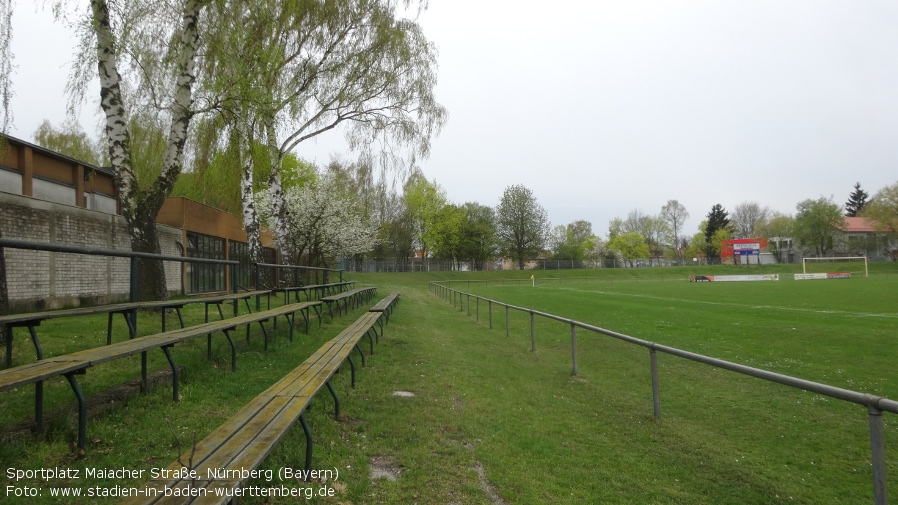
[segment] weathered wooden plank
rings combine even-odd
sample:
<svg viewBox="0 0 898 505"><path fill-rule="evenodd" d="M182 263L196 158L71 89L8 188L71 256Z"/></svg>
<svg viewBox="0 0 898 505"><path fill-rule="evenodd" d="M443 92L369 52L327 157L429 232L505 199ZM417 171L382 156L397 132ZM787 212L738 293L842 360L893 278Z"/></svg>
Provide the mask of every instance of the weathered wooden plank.
<svg viewBox="0 0 898 505"><path fill-rule="evenodd" d="M173 479L152 481L147 485L162 488L166 486L200 486L208 490L205 496L194 499L175 498L170 497L163 500L132 500L127 503L152 503L156 501L159 505L171 503L217 504L226 502L228 498L215 496L215 489L234 489L245 484L243 479L230 476L220 479L208 473L208 469L256 469L286 434L312 399L328 381L361 339L372 329L382 315L382 312L366 312L285 376L260 394L246 406L198 443L193 455L194 459L193 466L200 480L193 482ZM175 462L169 468L174 470L180 468L180 463ZM190 456L189 452L181 456L183 462Z"/></svg>
<svg viewBox="0 0 898 505"><path fill-rule="evenodd" d="M174 344L193 338L236 326L291 313L319 303L320 302L305 302L300 304L294 304L225 320L206 323L115 343L109 345L85 350L61 356L46 359L33 363L0 371L0 391L10 389L49 378L55 375L63 375L73 369L57 365L43 365L35 367L36 363L63 362L87 362L82 368L95 365Z"/></svg>
<svg viewBox="0 0 898 505"><path fill-rule="evenodd" d="M399 291L390 294L379 302L370 308L369 311L376 312L383 312L388 310L396 301L400 295Z"/></svg>
<svg viewBox="0 0 898 505"><path fill-rule="evenodd" d="M90 363L83 360L42 360L40 361L13 368L0 371L0 391L6 391L44 380L59 376L82 369L89 367Z"/></svg>
<svg viewBox="0 0 898 505"><path fill-rule="evenodd" d="M15 323L27 321L37 321L55 318L114 313L140 309L183 307L185 305L195 303L213 303L217 301L226 301L245 298L268 293L268 291L258 291L203 297L158 301L130 302L55 310L5 315L0 317L0 324Z"/></svg>

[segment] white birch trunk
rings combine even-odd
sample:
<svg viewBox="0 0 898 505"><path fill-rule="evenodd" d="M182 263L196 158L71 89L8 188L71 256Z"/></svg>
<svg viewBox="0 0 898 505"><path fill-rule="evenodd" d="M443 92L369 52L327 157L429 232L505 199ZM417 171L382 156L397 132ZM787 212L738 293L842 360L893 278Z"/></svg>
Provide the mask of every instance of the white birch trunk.
<svg viewBox="0 0 898 505"><path fill-rule="evenodd" d="M272 210L272 220L271 224L274 230L281 257L281 264L294 264L295 254L291 237L289 221L290 217L285 194L281 180L280 171L282 156L277 144L276 132L273 124L269 122L265 127L267 143L271 168L268 184Z"/></svg>
<svg viewBox="0 0 898 505"><path fill-rule="evenodd" d="M182 169L183 153L188 134L189 124L193 115L193 86L196 80L196 61L200 37L199 32L199 19L203 4L198 0L185 0L181 31L177 44L179 50L177 64L178 73L174 91L171 113L171 122L163 164L163 169L157 184L152 190L159 199L159 207L170 193Z"/></svg>
<svg viewBox="0 0 898 505"><path fill-rule="evenodd" d="M114 179L122 212L126 220L130 223L136 201L136 177L131 166L130 143L130 136L127 117L121 92L121 77L116 65L116 47L115 36L112 31L107 2L103 0L92 0L91 4L94 26L97 38L98 71L100 86L101 105L106 118L105 130L110 158L110 163L114 171Z"/></svg>
<svg viewBox="0 0 898 505"><path fill-rule="evenodd" d="M106 132L111 164L122 214L128 225L132 251L158 253L160 249L156 229L156 215L173 188L182 167L183 150L192 113L192 89L195 78L195 62L199 41L198 23L202 6L199 0L185 0L180 32L175 43L178 56L171 108L171 125L161 175L150 188L140 193L131 160L129 121L122 93L122 78L117 68L118 47L106 0L91 0L93 24L97 37L98 72L101 86L101 106L106 117ZM162 262L140 261L139 281L139 296L141 300L167 298L167 290Z"/></svg>
<svg viewBox="0 0 898 505"><path fill-rule="evenodd" d="M262 262L262 248L260 232L261 227L257 210L255 204L253 190L253 165L251 151L243 159L242 166L241 193L244 227L246 231L250 252L251 261L255 263ZM252 146L252 139L248 143Z"/></svg>

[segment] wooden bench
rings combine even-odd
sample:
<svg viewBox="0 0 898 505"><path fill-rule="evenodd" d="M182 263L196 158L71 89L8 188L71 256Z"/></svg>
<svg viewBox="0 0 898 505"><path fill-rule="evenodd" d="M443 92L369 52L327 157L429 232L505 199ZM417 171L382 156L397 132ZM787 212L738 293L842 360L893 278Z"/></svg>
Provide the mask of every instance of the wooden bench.
<svg viewBox="0 0 898 505"><path fill-rule="evenodd" d="M398 304L400 293L398 292L392 292L368 310L372 312L382 312L384 317L378 320L382 333L384 324L388 322L393 309Z"/></svg>
<svg viewBox="0 0 898 505"><path fill-rule="evenodd" d="M342 282L314 285L283 287L271 289L273 293L283 292L285 295L285 304L289 299L289 293L293 293L296 302L300 302L301 298L299 294L301 292L306 293L307 301L311 301L314 293L318 298L331 294L337 294L347 287L353 285L356 281L344 281Z"/></svg>
<svg viewBox="0 0 898 505"><path fill-rule="evenodd" d="M178 401L179 372L170 351L175 344L203 335L208 335L211 356L211 335L219 331L223 332L230 344L232 353L232 369L236 368L236 347L230 333L235 327L257 322L261 325L267 341L267 334L263 322L283 315L290 324L290 336L292 340L295 314L299 312L304 314L308 330L309 307L319 306L321 302L305 302L300 304L293 304L223 320L211 322L119 342L105 346L93 348L61 356L44 359L26 365L0 370L0 392L17 388L29 384L35 383L35 415L37 431L41 432L43 428L43 380L63 376L68 380L78 401L79 421L78 448L83 453L85 447L86 413L86 403L75 375L84 374L88 368L106 362L141 353L141 374L144 391L147 385L146 352L157 348L162 349L172 369L173 400Z"/></svg>
<svg viewBox="0 0 898 505"><path fill-rule="evenodd" d="M330 317L333 317L332 306L335 304L338 310L338 314L342 314L341 304L348 314L350 303L354 308L364 301L371 300L376 294L376 287L363 287L334 295L323 297L319 301L326 303Z"/></svg>
<svg viewBox="0 0 898 505"><path fill-rule="evenodd" d="M44 358L43 351L39 341L36 329L43 321L56 318L103 314L108 314L107 335L107 345L112 343L112 322L115 314L121 314L129 328L129 337L132 338L137 335L136 316L138 310L147 309L162 309L162 332L166 332L166 313L170 308L176 311L181 327L185 327L181 309L186 305L194 303L205 303L206 321L208 321L208 310L210 305L216 305L222 320L224 316L220 304L230 301L234 302L234 315L238 314L238 303L241 299L246 301L247 310L251 312L249 302L250 297L269 293L266 291L252 291L214 296L161 301L133 302L39 312L15 314L0 316L0 323L6 327L6 367L12 366L13 327L27 327L34 345L38 361Z"/></svg>
<svg viewBox="0 0 898 505"><path fill-rule="evenodd" d="M298 419L306 436L306 471L311 469L313 443L310 428L304 414L312 399L325 385L335 400L335 417L339 417L340 409L339 398L329 381L344 361L348 360L352 368L352 387L355 387L355 368L350 355L354 348L365 357L357 343L365 335L376 331L377 320L384 314L380 312L367 312L284 377L252 400L244 407L166 468L167 474L177 477L153 479L148 483L146 496L134 497L123 502L131 505L161 503L191 503L197 496L196 503L228 503L233 495L233 490L245 484L246 477L228 474L226 470L256 470ZM173 493L189 496L163 497L166 489L179 491ZM184 468L194 471L196 478L185 476ZM149 492L149 488L155 488L156 493Z"/></svg>

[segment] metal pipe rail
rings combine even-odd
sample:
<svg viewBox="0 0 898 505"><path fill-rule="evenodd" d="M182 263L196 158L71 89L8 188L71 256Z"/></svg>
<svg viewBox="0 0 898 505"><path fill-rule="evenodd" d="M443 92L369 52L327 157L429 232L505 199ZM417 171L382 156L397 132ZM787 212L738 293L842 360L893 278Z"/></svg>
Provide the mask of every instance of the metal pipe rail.
<svg viewBox="0 0 898 505"><path fill-rule="evenodd" d="M262 268L284 269L297 271L306 270L329 272L337 272L339 277L339 282L343 282L343 275L344 269L332 269L320 267L316 267L297 265L290 265L263 263L252 263L254 282L256 289L259 289L261 285L261 272ZM260 298L257 296L256 305L258 311L260 308Z"/></svg>
<svg viewBox="0 0 898 505"><path fill-rule="evenodd" d="M130 302L137 302L137 259L144 259L166 261L175 261L183 263L199 263L229 265L231 269L232 292L237 293L236 275L239 262L235 260L222 260L163 255L159 254L98 248L82 247L21 240L0 238L0 248L8 247L16 249L37 250L52 252L129 258L131 263L130 268Z"/></svg>
<svg viewBox="0 0 898 505"><path fill-rule="evenodd" d="M9 247L19 249L34 250L91 255L96 255L171 261L235 265L239 263L234 260L222 260L165 255L150 253L109 249L72 246L61 244L44 243L24 240L0 238L0 247Z"/></svg>
<svg viewBox="0 0 898 505"><path fill-rule="evenodd" d="M265 263L254 263L254 266L259 267L272 267L281 268L296 269L315 270L324 271L337 272L341 275L346 270L342 269L334 269L322 267L317 267L298 265L273 264Z"/></svg>
<svg viewBox="0 0 898 505"><path fill-rule="evenodd" d="M463 300L467 300L467 315L471 316L471 298L475 299L475 315L479 322L479 301L488 302L489 314L489 328L493 329L492 304L505 308L506 336L510 335L509 320L509 310L516 310L530 315L531 350L536 351L535 326L535 315L570 325L571 343L572 373L577 375L576 346L576 328L587 330L649 349L653 398L654 418L660 418L661 412L656 353L660 352L715 367L860 405L867 408L871 447L871 460L873 472L874 504L879 505L888 505L887 480L882 412L898 413L898 401L879 396L858 392L794 377L719 359L648 341L585 323L532 309L512 305L457 290L436 282L430 282L430 292L464 311Z"/></svg>

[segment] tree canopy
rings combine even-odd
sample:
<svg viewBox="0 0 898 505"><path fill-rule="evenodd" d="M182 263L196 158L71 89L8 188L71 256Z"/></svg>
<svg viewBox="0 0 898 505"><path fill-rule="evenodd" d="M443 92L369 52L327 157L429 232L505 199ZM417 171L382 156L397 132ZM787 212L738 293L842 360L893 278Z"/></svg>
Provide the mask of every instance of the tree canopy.
<svg viewBox="0 0 898 505"><path fill-rule="evenodd" d="M617 252L625 259L631 261L637 259L650 258L650 252L649 248L645 241L644 237L639 233L635 231L629 231L616 236L606 244L606 248Z"/></svg>
<svg viewBox="0 0 898 505"><path fill-rule="evenodd" d="M841 209L831 198L821 197L815 200L809 199L800 202L797 206L797 211L793 225L793 236L802 245L809 248L818 256L823 256L833 249L835 236L844 221Z"/></svg>
<svg viewBox="0 0 898 505"><path fill-rule="evenodd" d="M48 120L44 120L34 133L34 140L36 144L69 157L97 166L103 165L105 161L102 145L94 141L73 121L67 121L59 128L54 127Z"/></svg>
<svg viewBox="0 0 898 505"><path fill-rule="evenodd" d="M732 222L735 234L737 238L754 238L760 225L768 218L770 211L767 207L761 206L758 202L750 201L739 203L735 208L732 215Z"/></svg>
<svg viewBox="0 0 898 505"><path fill-rule="evenodd" d="M247 7L240 2L226 2L240 6L225 14L226 19L211 35L210 50L200 69L209 88L228 97L222 103L222 114L247 137L256 136L268 147L269 176L266 180L272 206L271 224L283 254L290 258L290 227L280 225L290 219L281 176L283 157L301 146L301 142L343 126L350 148L360 151L367 160L382 152L391 161L398 148L411 148L411 158L428 155L431 137L438 133L446 118L446 110L436 102L433 92L436 82L436 52L416 21L397 16L397 0L340 0L332 2L283 2L279 0L259 0ZM248 180L253 172L245 168L244 179ZM245 197L244 206L252 205L249 197ZM253 217L245 208L245 219Z"/></svg>
<svg viewBox="0 0 898 505"><path fill-rule="evenodd" d="M506 188L496 210L497 220L497 236L500 247L504 254L515 260L520 270L524 268L525 260L534 258L542 252L550 233L547 211L538 203L531 190L521 185L513 185Z"/></svg>
<svg viewBox="0 0 898 505"><path fill-rule="evenodd" d="M898 237L898 182L885 187L876 193L872 201L864 207L862 215L874 221L879 229L891 232L894 236Z"/></svg>
<svg viewBox="0 0 898 505"><path fill-rule="evenodd" d="M685 220L689 218L689 214L684 205L675 199L671 199L662 208L659 217L665 224L666 235L664 238L673 250L680 261L683 261L683 252L681 236L685 224Z"/></svg>

